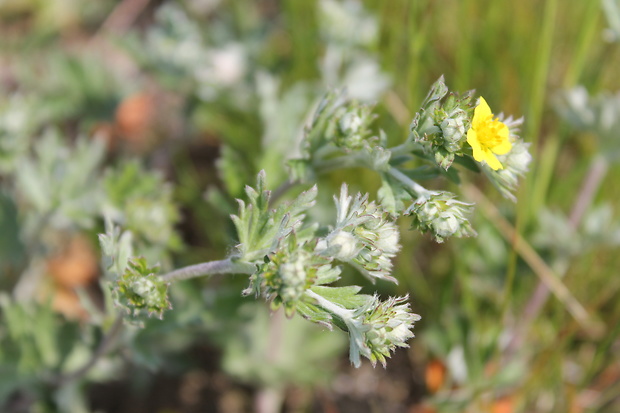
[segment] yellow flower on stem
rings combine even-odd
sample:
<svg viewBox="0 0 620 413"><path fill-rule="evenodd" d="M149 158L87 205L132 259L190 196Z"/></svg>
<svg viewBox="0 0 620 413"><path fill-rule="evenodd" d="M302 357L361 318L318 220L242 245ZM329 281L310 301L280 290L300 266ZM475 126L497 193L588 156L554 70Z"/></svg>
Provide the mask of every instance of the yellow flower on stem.
<svg viewBox="0 0 620 413"><path fill-rule="evenodd" d="M509 139L509 130L507 126L493 115L489 106L484 98L480 97L479 102L474 111L471 127L467 132L467 141L473 150L473 156L476 161L480 162L485 161L492 170L503 169L503 166L495 155L503 155L508 153L512 148L512 144Z"/></svg>

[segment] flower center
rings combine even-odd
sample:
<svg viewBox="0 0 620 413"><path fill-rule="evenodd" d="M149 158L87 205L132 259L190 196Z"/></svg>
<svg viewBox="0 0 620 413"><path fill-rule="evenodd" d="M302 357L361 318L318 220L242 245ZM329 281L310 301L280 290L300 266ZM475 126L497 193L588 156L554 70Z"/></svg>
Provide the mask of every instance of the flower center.
<svg viewBox="0 0 620 413"><path fill-rule="evenodd" d="M478 140L482 146L489 148L493 148L499 145L503 142L504 138L500 135L500 130L506 127L502 122L497 119L493 119L493 115L489 115L486 119L482 120L479 125L476 129Z"/></svg>

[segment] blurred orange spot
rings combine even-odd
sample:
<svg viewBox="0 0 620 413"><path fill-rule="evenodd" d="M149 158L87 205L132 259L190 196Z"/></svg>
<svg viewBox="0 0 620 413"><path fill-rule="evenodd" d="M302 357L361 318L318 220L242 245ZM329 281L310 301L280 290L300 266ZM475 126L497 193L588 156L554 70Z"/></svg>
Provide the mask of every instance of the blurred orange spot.
<svg viewBox="0 0 620 413"><path fill-rule="evenodd" d="M491 409L491 413L512 413L514 410L514 400L513 396L509 395L510 396L505 396L496 400L492 404Z"/></svg>
<svg viewBox="0 0 620 413"><path fill-rule="evenodd" d="M134 147L141 148L145 145L152 135L157 113L155 94L146 92L139 92L124 99L117 108L115 118L117 129L120 137L126 140Z"/></svg>
<svg viewBox="0 0 620 413"><path fill-rule="evenodd" d="M578 400L574 399L570 401L569 408L569 413L582 413L584 412L584 408L580 405Z"/></svg>
<svg viewBox="0 0 620 413"><path fill-rule="evenodd" d="M428 389L431 393L436 393L443 385L445 381L447 371L445 366L440 360L434 359L427 364L426 369L425 375L426 385Z"/></svg>
<svg viewBox="0 0 620 413"><path fill-rule="evenodd" d="M90 242L83 236L77 235L71 237L59 252L47 261L47 271L53 280L52 291L48 292L52 297L52 308L70 319L86 319L88 315L81 303L79 298L74 289L80 287L85 287L97 278L99 273L99 263L98 258Z"/></svg>
<svg viewBox="0 0 620 413"><path fill-rule="evenodd" d="M423 405L415 405L410 407L408 411L408 413L437 413L436 409L430 406L422 404Z"/></svg>
<svg viewBox="0 0 620 413"><path fill-rule="evenodd" d="M610 365L606 367L596 380L594 388L600 390L604 390L613 385L620 382L620 364L616 363Z"/></svg>
<svg viewBox="0 0 620 413"><path fill-rule="evenodd" d="M56 311L62 314L69 319L78 320L85 320L88 316L79 299L78 295L71 289L59 286L58 286L53 293L52 308Z"/></svg>
<svg viewBox="0 0 620 413"><path fill-rule="evenodd" d="M99 266L98 259L89 241L82 236L74 236L60 253L48 260L48 271L54 280L62 287L70 288L87 285L97 277L99 272Z"/></svg>

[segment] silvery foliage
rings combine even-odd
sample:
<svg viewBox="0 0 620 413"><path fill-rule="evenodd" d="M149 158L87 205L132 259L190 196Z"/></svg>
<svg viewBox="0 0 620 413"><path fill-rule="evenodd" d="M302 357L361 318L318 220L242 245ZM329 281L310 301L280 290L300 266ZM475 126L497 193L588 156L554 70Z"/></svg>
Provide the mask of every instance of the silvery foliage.
<svg viewBox="0 0 620 413"><path fill-rule="evenodd" d="M601 148L600 154L610 161L617 161L620 156L620 141L617 136L620 128L620 92L613 93L605 92L592 97L582 85L572 89L562 92L556 100L556 108L562 118L568 123L579 130L592 133L599 137Z"/></svg>
<svg viewBox="0 0 620 413"><path fill-rule="evenodd" d="M612 42L616 42L620 41L620 0L602 0L601 4L609 25L609 27L604 34L607 39Z"/></svg>
<svg viewBox="0 0 620 413"><path fill-rule="evenodd" d="M390 80L387 74L381 71L381 66L371 51L377 44L379 31L376 17L363 8L360 2L349 0L343 2L331 0L321 0L319 4L319 24L320 34L325 45L325 51L320 63L320 67L324 85L340 85L347 90L350 96L364 102L375 101L385 91L390 84Z"/></svg>
<svg viewBox="0 0 620 413"><path fill-rule="evenodd" d="M32 98L18 94L13 94L0 101L0 173L13 172L22 156L26 155L31 144L31 136L38 126L36 119L41 116Z"/></svg>
<svg viewBox="0 0 620 413"><path fill-rule="evenodd" d="M100 185L96 184L98 172L103 160L104 152L104 144L98 140L79 139L73 149L62 142L62 138L58 132L50 129L46 131L33 148L31 153L24 154L19 160L15 175L15 184L23 203L29 207L32 212L28 217L30 222L26 222L26 228L35 233L39 233L39 227L44 226L48 223L56 229L69 229L76 226L87 228L92 227L94 220L100 211L100 206L103 196Z"/></svg>
<svg viewBox="0 0 620 413"><path fill-rule="evenodd" d="M211 41L203 36L203 31L199 24L189 18L185 10L180 5L169 3L159 8L155 17L157 22L146 34L146 38L139 45L129 43L128 47L142 60L154 67L163 68L163 72L176 77L183 77L201 100L213 101L221 97L221 93L226 91L234 93L242 102L246 98L242 81L246 76L248 69L248 51L246 45L233 40L222 42Z"/></svg>
<svg viewBox="0 0 620 413"><path fill-rule="evenodd" d="M336 225L328 229L327 236L320 238L318 225L305 222L305 211L313 206L317 190L314 186L293 200L271 208L271 191L267 190L265 172L258 174L256 188L246 187L247 202L239 200L239 213L232 216L240 241L229 259L236 263L243 263L254 270L250 275L250 285L243 293L261 296L271 303L273 310L283 306L287 315L292 316L297 311L305 318L331 328L335 326L349 332L352 364L359 366L361 356L369 358L374 365L379 360L383 365L395 348L407 346L406 341L414 335L410 332L419 316L411 312L406 297L392 298L382 302L377 296L359 294L360 287L330 287L340 276L339 262L349 263L373 279L395 280L390 274L392 266L390 260L398 250L398 230L388 214L376 203L368 201L368 195L349 196L346 184L342 187L340 197L335 199L337 207ZM163 277L156 277L156 269L148 267L144 259L132 257L131 233L121 231L108 222L107 233L100 236L102 248L110 260L109 271L117 276L112 298L118 306L136 314L143 310L161 317L163 311L171 307L167 294L168 281Z"/></svg>
<svg viewBox="0 0 620 413"><path fill-rule="evenodd" d="M600 247L617 247L620 243L620 222L614 218L614 212L612 206L608 204L602 204L589 208L578 227L574 229L569 222L568 218L559 211L544 209L540 212L537 230L533 237L533 242L536 247L552 251L563 257L572 257Z"/></svg>

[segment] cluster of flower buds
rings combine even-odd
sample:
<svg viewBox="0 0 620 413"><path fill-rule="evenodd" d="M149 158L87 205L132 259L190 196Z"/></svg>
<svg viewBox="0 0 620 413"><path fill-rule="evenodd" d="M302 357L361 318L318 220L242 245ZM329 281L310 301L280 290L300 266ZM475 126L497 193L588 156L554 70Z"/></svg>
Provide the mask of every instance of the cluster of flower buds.
<svg viewBox="0 0 620 413"><path fill-rule="evenodd" d="M124 309L129 313L137 315L143 310L147 311L149 315L156 315L161 319L165 310L173 308L168 298L168 289L169 283L157 275L158 267L148 267L146 260L143 258L134 258L129 261L126 269L123 275L116 280L117 288L113 288L113 295L116 305Z"/></svg>
<svg viewBox="0 0 620 413"><path fill-rule="evenodd" d="M463 146L470 123L473 110L473 90L460 96L449 93L442 76L432 87L424 101L420 110L415 116L410 126L410 138L422 145L426 154L432 157L439 166L446 170L452 165L456 155L461 155Z"/></svg>
<svg viewBox="0 0 620 413"><path fill-rule="evenodd" d="M267 262L260 266L257 271L250 278L250 286L242 293L246 295L253 294L262 295L270 304L273 311L283 305L286 316L291 317L294 313L299 302L305 292L313 285L331 283L339 278L340 268L331 266L332 260L314 253L314 246L307 242L299 244L296 236L293 234L282 244L280 249L266 257Z"/></svg>
<svg viewBox="0 0 620 413"><path fill-rule="evenodd" d="M436 192L421 196L406 210L404 214L412 216L413 220L412 226L423 232L430 232L437 242L442 242L447 238L454 236L460 237L471 236L476 234L465 215L471 208L472 204L465 203L457 200L455 195L448 192Z"/></svg>
<svg viewBox="0 0 620 413"><path fill-rule="evenodd" d="M306 130L306 140L308 153L316 154L318 148L323 147L330 143L340 148L354 150L363 147L366 140L371 136L370 125L375 118L371 106L347 99L346 94L342 91L334 91L327 94L322 100L316 110L313 118Z"/></svg>
<svg viewBox="0 0 620 413"><path fill-rule="evenodd" d="M414 336L411 331L416 321L420 320L420 316L411 312L408 302L408 297L392 297L385 301L379 300L377 296L355 295L360 303L354 308L350 308L338 302L347 301L343 298L330 300L313 290L309 290L306 294L318 307L328 313L328 317L323 316L329 326L333 323L349 333L350 343L350 359L354 366L359 367L361 363L361 356L368 358L374 366L378 360L385 367L386 358L390 356L390 352L399 347L408 347L406 341Z"/></svg>
<svg viewBox="0 0 620 413"><path fill-rule="evenodd" d="M348 194L347 184L342 184L339 198L334 198L337 209L337 219L335 228L323 239L317 245L317 250L326 255L330 255L341 261L350 263L371 280L382 279L396 282L394 278L390 276L392 265L391 260L400 249L399 240L399 233L395 223L390 220L389 214L374 202L368 202L368 195L357 194L354 198Z"/></svg>
<svg viewBox="0 0 620 413"><path fill-rule="evenodd" d="M257 191L248 187L249 205L241 202L239 215L234 218L243 244L238 247L240 254L236 259L253 265L256 269L250 277L250 285L243 293L264 297L271 305L272 310L282 306L289 317L298 312L305 318L332 328L334 324L348 332L351 340L351 360L356 365L360 365L360 356L368 357L375 364L377 360L384 364L385 360L396 347L406 346L405 341L414 335L409 331L419 316L411 313L406 298L391 298L384 302L375 296L358 294L361 288L355 286L343 287L328 286L339 279L341 270L334 262L347 263L372 280L380 279L397 282L391 275L392 265L391 260L400 249L398 229L386 211L374 202L370 202L367 194L350 196L346 185L342 186L339 197L335 197L337 212L335 227L329 228L326 236L318 238L316 225L304 225L301 210L313 204L315 192L303 193L291 203L284 203L275 209L268 209L269 192L265 188L265 176L260 173Z"/></svg>
<svg viewBox="0 0 620 413"><path fill-rule="evenodd" d="M582 86L578 86L561 94L557 100L556 107L561 116L573 126L581 130L592 132L604 139L614 139L617 135L617 131L620 124L620 92L612 93L606 92L593 96Z"/></svg>
<svg viewBox="0 0 620 413"><path fill-rule="evenodd" d="M366 346L359 346L360 352L374 363L379 360L385 368L385 360L396 347L408 347L406 341L414 336L411 330L414 322L419 321L422 317L409 311L408 296L400 297L392 297L382 302L374 295L364 307L356 311L357 318L361 320L362 329L366 330L364 335Z"/></svg>
<svg viewBox="0 0 620 413"><path fill-rule="evenodd" d="M360 104L356 102L350 102L349 106L343 106L338 108L333 115L331 123L326 131L326 136L332 140L339 147L349 149L356 149L360 148L364 145L364 141L370 136L370 131L369 126L373 119L372 110L369 106Z"/></svg>
<svg viewBox="0 0 620 413"><path fill-rule="evenodd" d="M385 169L388 164L391 154L385 147L387 139L383 133L373 136L370 126L376 115L372 113L372 107L348 98L344 91L333 91L326 94L319 104L309 125L305 128L302 158L290 160L289 164L293 179L304 181L311 181L317 172L345 166L363 166L378 170Z"/></svg>

